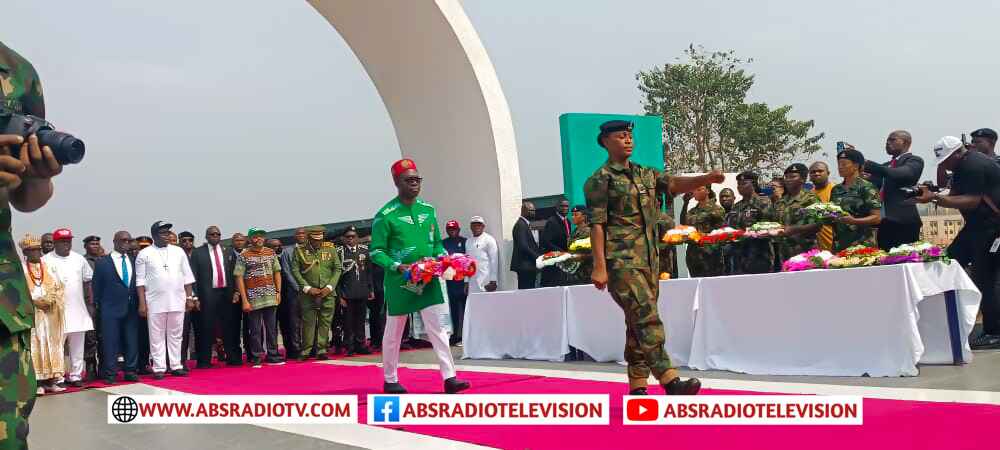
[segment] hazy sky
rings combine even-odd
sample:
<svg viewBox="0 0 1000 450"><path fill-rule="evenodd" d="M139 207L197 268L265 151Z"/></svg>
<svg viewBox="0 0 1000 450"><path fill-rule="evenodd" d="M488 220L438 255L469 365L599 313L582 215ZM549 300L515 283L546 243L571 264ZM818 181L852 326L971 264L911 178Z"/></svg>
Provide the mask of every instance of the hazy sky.
<svg viewBox="0 0 1000 450"><path fill-rule="evenodd" d="M238 0L150 2L95 0L86 2L52 1L12 2L5 6L4 42L30 59L42 77L50 121L86 140L89 151L83 165L69 167L56 180L56 197L38 213L15 216L15 234L71 226L77 235L98 234L108 240L117 228L145 235L152 221L165 218L201 237L206 224L219 224L226 234L255 225L271 229L368 217L393 194L385 175L387 165L400 154L391 123L373 85L344 41L304 0ZM756 76L752 100L793 105L792 117L816 120L817 130L827 132L823 147L832 153L836 140L850 141L873 159L884 160L884 136L895 127L912 131L914 151L929 161L923 178L934 176L930 148L938 138L987 126L1000 129L1000 109L996 92L999 5L991 2L867 1L813 2L789 1L721 2L468 0L465 7L495 65L513 115L525 196L549 195L562 191L558 115L567 112L641 113L635 73L673 60L692 42L714 49L732 49L755 60L749 68Z"/></svg>

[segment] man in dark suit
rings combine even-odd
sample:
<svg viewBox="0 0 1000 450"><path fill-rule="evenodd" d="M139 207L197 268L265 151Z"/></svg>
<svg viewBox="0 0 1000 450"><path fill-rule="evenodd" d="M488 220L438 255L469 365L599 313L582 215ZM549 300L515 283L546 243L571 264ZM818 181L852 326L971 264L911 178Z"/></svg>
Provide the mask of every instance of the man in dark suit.
<svg viewBox="0 0 1000 450"><path fill-rule="evenodd" d="M922 223L915 204L908 202L904 192L899 188L915 186L920 180L924 165L923 159L909 152L912 138L909 132L901 130L890 132L885 145L886 152L892 157L890 161L882 164L866 161L864 171L871 174L870 179L879 189L883 205L882 218L877 234L879 248L887 251L893 247L919 240Z"/></svg>
<svg viewBox="0 0 1000 450"><path fill-rule="evenodd" d="M512 232L513 246L510 270L517 274L518 282L518 289L531 289L536 288L536 279L537 275L536 260L541 253L538 243L530 228L530 221L535 217L535 207L532 202L525 201L522 205L521 216L516 222Z"/></svg>
<svg viewBox="0 0 1000 450"><path fill-rule="evenodd" d="M124 381L138 381L138 337L139 325L138 304L133 259L128 255L131 244L131 235L125 231L119 231L114 236L114 249L110 254L98 258L95 265L92 283L95 302L98 306L99 317L102 331L102 354L107 356L101 360L102 374L106 384L114 384L118 370L116 355L124 353L125 370Z"/></svg>
<svg viewBox="0 0 1000 450"><path fill-rule="evenodd" d="M224 346L229 359L228 364L232 366L242 365L241 357L240 336L242 314L241 305L233 302L233 289L235 285L233 275L236 253L221 245L221 233L218 227L212 225L206 229L206 243L194 249L191 256L191 268L195 278L195 290L200 303L200 309L194 317L193 324L196 330L196 340L197 368L211 368L212 348L215 341L216 326L221 323Z"/></svg>
<svg viewBox="0 0 1000 450"><path fill-rule="evenodd" d="M557 208L557 214L547 219L546 223L541 235L540 244L542 252L560 251L564 252L568 250L570 230L570 226L567 217L569 210L569 202L564 198L559 201ZM565 273L556 267L547 267L542 270L541 287L549 287L560 286L566 284L566 278Z"/></svg>

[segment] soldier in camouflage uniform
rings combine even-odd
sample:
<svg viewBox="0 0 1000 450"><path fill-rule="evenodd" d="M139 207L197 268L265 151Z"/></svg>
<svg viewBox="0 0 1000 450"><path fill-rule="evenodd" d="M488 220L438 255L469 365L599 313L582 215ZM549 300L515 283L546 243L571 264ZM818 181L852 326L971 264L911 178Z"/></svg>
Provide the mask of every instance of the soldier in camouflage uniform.
<svg viewBox="0 0 1000 450"><path fill-rule="evenodd" d="M569 239L569 244L581 239L586 239L590 238L589 211L583 206L578 205L572 208L572 213L571 218L576 227ZM567 281L571 284L577 285L582 284L590 284L590 280L592 271L593 264L592 260L584 260L576 272L567 275Z"/></svg>
<svg viewBox="0 0 1000 450"><path fill-rule="evenodd" d="M768 214L770 204L769 200L757 194L759 190L759 177L755 172L746 171L737 175L737 189L742 198L734 205L726 225L738 229L746 229L758 222L774 221ZM747 239L732 245L735 256L735 274L749 274L770 273L773 268L774 252L770 239Z"/></svg>
<svg viewBox="0 0 1000 450"><path fill-rule="evenodd" d="M669 273L673 278L676 274L675 259L675 246L666 243L662 241L667 232L675 226L675 222L672 214L669 210L660 212L659 219L657 223L657 244L660 269L661 273ZM673 198L668 198L668 205Z"/></svg>
<svg viewBox="0 0 1000 450"><path fill-rule="evenodd" d="M831 193L831 200L851 215L841 218L834 228L833 251L838 252L855 245L877 246L873 226L881 222L881 212L882 204L879 198L878 189L870 182L861 178L860 175L865 159L861 152L853 149L842 150L838 155L838 171L844 181L834 187Z"/></svg>
<svg viewBox="0 0 1000 450"><path fill-rule="evenodd" d="M685 192L708 183L718 183L725 179L717 170L707 175L688 177L674 177L629 161L633 147L631 122L617 121L603 123L596 141L608 151L608 161L587 180L584 187L587 205L591 212L591 233L594 267L591 279L597 289L608 288L613 299L623 310L626 323L626 346L624 356L628 364L630 395L646 395L648 378L651 372L668 394L697 394L701 383L694 377L684 382L680 379L664 349L665 332L657 309L659 264L656 245L657 235L658 204L661 193Z"/></svg>
<svg viewBox="0 0 1000 450"><path fill-rule="evenodd" d="M813 192L802 190L809 169L803 164L795 162L784 171L784 181L785 193L768 211L768 215L774 218L784 226L784 232L777 242L778 254L783 262L791 257L817 247L816 235L821 225L816 224L805 224L805 208L820 201Z"/></svg>
<svg viewBox="0 0 1000 450"><path fill-rule="evenodd" d="M58 175L62 169L49 148L39 148L37 137L31 136L27 140L15 135L0 135L0 207L0 303L0 449L27 449L28 418L34 404L37 387L32 364L30 347L30 331L33 325L34 310L27 288L24 274L11 235L11 205L21 211L33 211L43 206L53 193L52 177ZM13 112L45 117L43 94L38 76L30 63L0 42L0 107ZM0 129L6 125L0 122Z"/></svg>
<svg viewBox="0 0 1000 450"><path fill-rule="evenodd" d="M296 247L294 256L291 264L292 274L301 291L299 301L302 317L302 352L300 360L305 360L315 353L318 360L328 360L328 333L333 316L336 302L335 293L343 268L337 251L334 244L324 241L325 228L317 226L307 229L309 239L305 245Z"/></svg>
<svg viewBox="0 0 1000 450"><path fill-rule="evenodd" d="M725 214L724 209L716 203L710 195L710 187L701 186L694 190L693 197L699 203L688 211L687 207L690 197L685 197L681 220L682 224L692 226L705 235L723 225ZM706 277L723 275L723 263L722 254L719 248L708 248L695 245L688 245L685 260L691 277Z"/></svg>

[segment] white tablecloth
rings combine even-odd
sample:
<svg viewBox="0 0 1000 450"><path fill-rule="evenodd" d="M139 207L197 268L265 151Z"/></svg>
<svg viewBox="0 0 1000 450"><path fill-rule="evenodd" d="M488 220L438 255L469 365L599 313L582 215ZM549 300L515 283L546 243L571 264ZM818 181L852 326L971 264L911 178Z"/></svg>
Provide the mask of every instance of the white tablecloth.
<svg viewBox="0 0 1000 450"><path fill-rule="evenodd" d="M566 317L566 288L555 287L527 290L471 293L467 300L463 328L464 358L489 359L513 358L538 360L561 361L568 352Z"/></svg>
<svg viewBox="0 0 1000 450"><path fill-rule="evenodd" d="M567 323L569 344L585 352L598 362L619 361L623 359L625 340L624 314L606 291L600 291L590 285L581 285L567 288ZM695 320L694 304L698 294L699 279L678 279L660 282L660 294L658 305L661 319L664 324L667 336L665 347L674 365L686 365L689 358Z"/></svg>
<svg viewBox="0 0 1000 450"><path fill-rule="evenodd" d="M965 362L973 358L966 338L972 330L981 295L958 264L932 263L867 268L661 281L658 306L667 334L666 349L674 364L705 370L714 369L769 375L897 376L917 374L916 363L937 364L953 362L944 291L957 291L957 332ZM465 358L518 358L559 361L572 344L599 361L620 361L623 356L625 333L623 314L606 292L587 286L473 294L468 298L464 331Z"/></svg>
<svg viewBox="0 0 1000 450"><path fill-rule="evenodd" d="M702 280L696 305L697 313L689 366L701 370L716 369L768 375L891 376L918 375L917 362L951 362L948 324L943 312L943 302L934 301L935 295L947 290L957 290L961 345L965 360L971 360L967 337L974 323L980 295L964 272L955 264L934 263L898 265L881 267L711 278ZM929 360L922 360L926 347L934 348ZM921 328L928 331L926 336L921 335ZM923 307L919 305L926 300L931 300Z"/></svg>

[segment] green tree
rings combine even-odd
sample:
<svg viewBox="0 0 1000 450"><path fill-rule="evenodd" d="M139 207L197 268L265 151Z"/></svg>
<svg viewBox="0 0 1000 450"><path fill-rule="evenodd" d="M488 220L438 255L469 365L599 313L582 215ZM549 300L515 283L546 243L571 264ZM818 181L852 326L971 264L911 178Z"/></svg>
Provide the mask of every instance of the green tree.
<svg viewBox="0 0 1000 450"><path fill-rule="evenodd" d="M753 60L737 58L733 50L706 52L703 47L691 45L685 52L686 60L638 73L639 89L644 97L642 104L646 114L663 116L664 122L664 159L672 172L702 172L715 169L731 172L754 170L763 173L779 173L791 162L803 159L819 151L823 133L811 135L815 121L799 121L787 117L792 107L787 105L772 109L766 103L747 103L747 96L755 77L743 68Z"/></svg>

